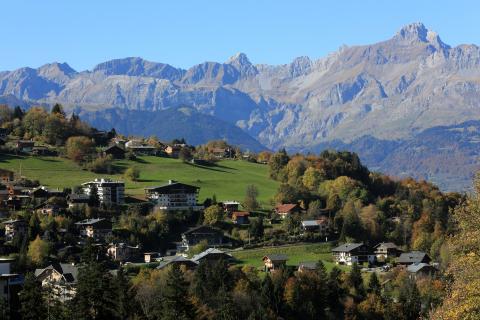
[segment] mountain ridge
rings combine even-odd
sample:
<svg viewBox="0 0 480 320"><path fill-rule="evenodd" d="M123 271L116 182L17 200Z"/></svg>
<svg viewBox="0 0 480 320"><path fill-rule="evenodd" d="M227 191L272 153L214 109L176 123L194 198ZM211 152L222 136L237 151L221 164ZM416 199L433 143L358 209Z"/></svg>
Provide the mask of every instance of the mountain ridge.
<svg viewBox="0 0 480 320"><path fill-rule="evenodd" d="M472 120L480 120L478 104L480 100L480 48L475 45L462 45L451 47L443 42L438 34L428 29L421 23L413 23L403 27L389 39L369 45L345 46L323 58L298 57L288 64L276 65L252 64L245 53L237 53L225 62L204 62L183 70L165 63L157 63L134 57L107 61L99 64L91 70L77 72L65 66L48 67L41 72L36 69L22 69L0 73L0 96L11 96L30 103L52 104L58 102L70 110L77 109L93 112L114 108L132 111L157 112L186 105L201 113L238 127L270 149L285 147L290 150L318 150L321 146L337 140L349 144L364 136L370 136L380 141L408 141L429 128L454 125Z"/></svg>

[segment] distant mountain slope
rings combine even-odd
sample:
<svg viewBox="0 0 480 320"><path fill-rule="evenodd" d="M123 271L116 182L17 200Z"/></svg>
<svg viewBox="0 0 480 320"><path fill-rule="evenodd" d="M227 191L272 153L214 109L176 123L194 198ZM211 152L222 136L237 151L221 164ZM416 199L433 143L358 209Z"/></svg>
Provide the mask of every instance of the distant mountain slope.
<svg viewBox="0 0 480 320"><path fill-rule="evenodd" d="M137 135L146 136L155 135L166 141L170 141L176 138L185 138L187 142L196 145L202 144L215 139L224 139L230 143L240 147L244 150L248 150L257 152L268 149L239 128L216 118L212 116L199 113L195 109L187 107L180 107L154 112L148 112L111 109L93 112L84 112L80 114L82 118L98 128L108 130L115 126L117 131L127 135Z"/></svg>
<svg viewBox="0 0 480 320"><path fill-rule="evenodd" d="M252 64L244 53L237 54L224 63L204 62L186 70L163 63L150 62L139 58L116 59L99 64L93 70L77 72L65 64L52 63L36 69L26 68L0 73L0 96L14 97L26 103L40 103L51 104L59 102L72 109L77 108L93 113L113 108L123 112L134 110L146 114L135 113L140 120L130 127L131 132L155 133L156 127L144 127L153 113L184 105L191 106L201 114L208 115L240 128L264 145L272 149L283 147L292 150L319 150L324 146L340 142L347 145L364 137L370 137L358 151L363 158L376 157L383 153L386 162L394 159L383 148L370 149L372 143L388 146L389 150L406 141L412 141L420 133L431 128L455 125L473 120L480 120L480 48L474 45L451 47L443 42L438 35L419 22L402 27L391 39L370 45L343 47L326 57L316 60L301 56L288 64L275 66ZM422 175L424 167L405 166L407 174ZM443 177L442 168L433 178ZM452 161L451 170L456 162Z"/></svg>

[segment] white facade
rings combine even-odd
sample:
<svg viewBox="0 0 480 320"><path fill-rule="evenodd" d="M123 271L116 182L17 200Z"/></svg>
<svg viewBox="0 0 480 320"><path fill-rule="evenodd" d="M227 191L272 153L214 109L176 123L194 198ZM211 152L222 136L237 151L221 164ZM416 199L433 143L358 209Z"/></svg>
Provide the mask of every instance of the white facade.
<svg viewBox="0 0 480 320"><path fill-rule="evenodd" d="M125 185L123 181L114 181L107 179L101 178L103 179L96 179L92 181L88 182L82 184L84 193L88 195L91 195L94 189L94 186L96 186L98 197L101 204L109 205L120 204L124 204L124 193Z"/></svg>
<svg viewBox="0 0 480 320"><path fill-rule="evenodd" d="M188 210L186 209L200 210L204 207L197 205L198 192L198 188L173 181L169 181L168 185L146 189L146 198L155 203L160 210Z"/></svg>

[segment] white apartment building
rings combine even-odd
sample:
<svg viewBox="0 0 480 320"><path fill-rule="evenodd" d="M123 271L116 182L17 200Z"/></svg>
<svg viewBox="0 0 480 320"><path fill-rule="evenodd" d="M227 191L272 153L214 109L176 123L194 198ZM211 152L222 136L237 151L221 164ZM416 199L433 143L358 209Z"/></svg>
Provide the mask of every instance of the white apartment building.
<svg viewBox="0 0 480 320"><path fill-rule="evenodd" d="M92 181L86 182L82 184L84 193L88 195L92 194L94 189L96 188L98 196L100 203L109 206L111 205L122 204L124 203L124 195L125 185L123 181L113 181L110 179L102 178L100 179L96 179Z"/></svg>
<svg viewBox="0 0 480 320"><path fill-rule="evenodd" d="M156 204L161 210L200 210L204 207L197 204L199 187L194 186L181 183L171 180L167 184L155 187L145 188L146 198Z"/></svg>

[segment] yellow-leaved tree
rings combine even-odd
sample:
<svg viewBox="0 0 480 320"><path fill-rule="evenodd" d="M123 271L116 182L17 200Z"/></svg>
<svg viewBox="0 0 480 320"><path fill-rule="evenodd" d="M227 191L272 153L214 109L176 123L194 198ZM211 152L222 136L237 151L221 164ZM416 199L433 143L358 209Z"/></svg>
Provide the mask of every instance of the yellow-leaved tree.
<svg viewBox="0 0 480 320"><path fill-rule="evenodd" d="M480 319L480 273L479 269L480 263L480 178L477 174L475 185L475 194L467 198L463 205L459 206L455 211L454 217L457 223L457 231L454 236L448 240L448 248L451 258L447 271L448 275L453 279L448 289L448 293L441 306L431 314L430 318L440 320L467 320Z"/></svg>

